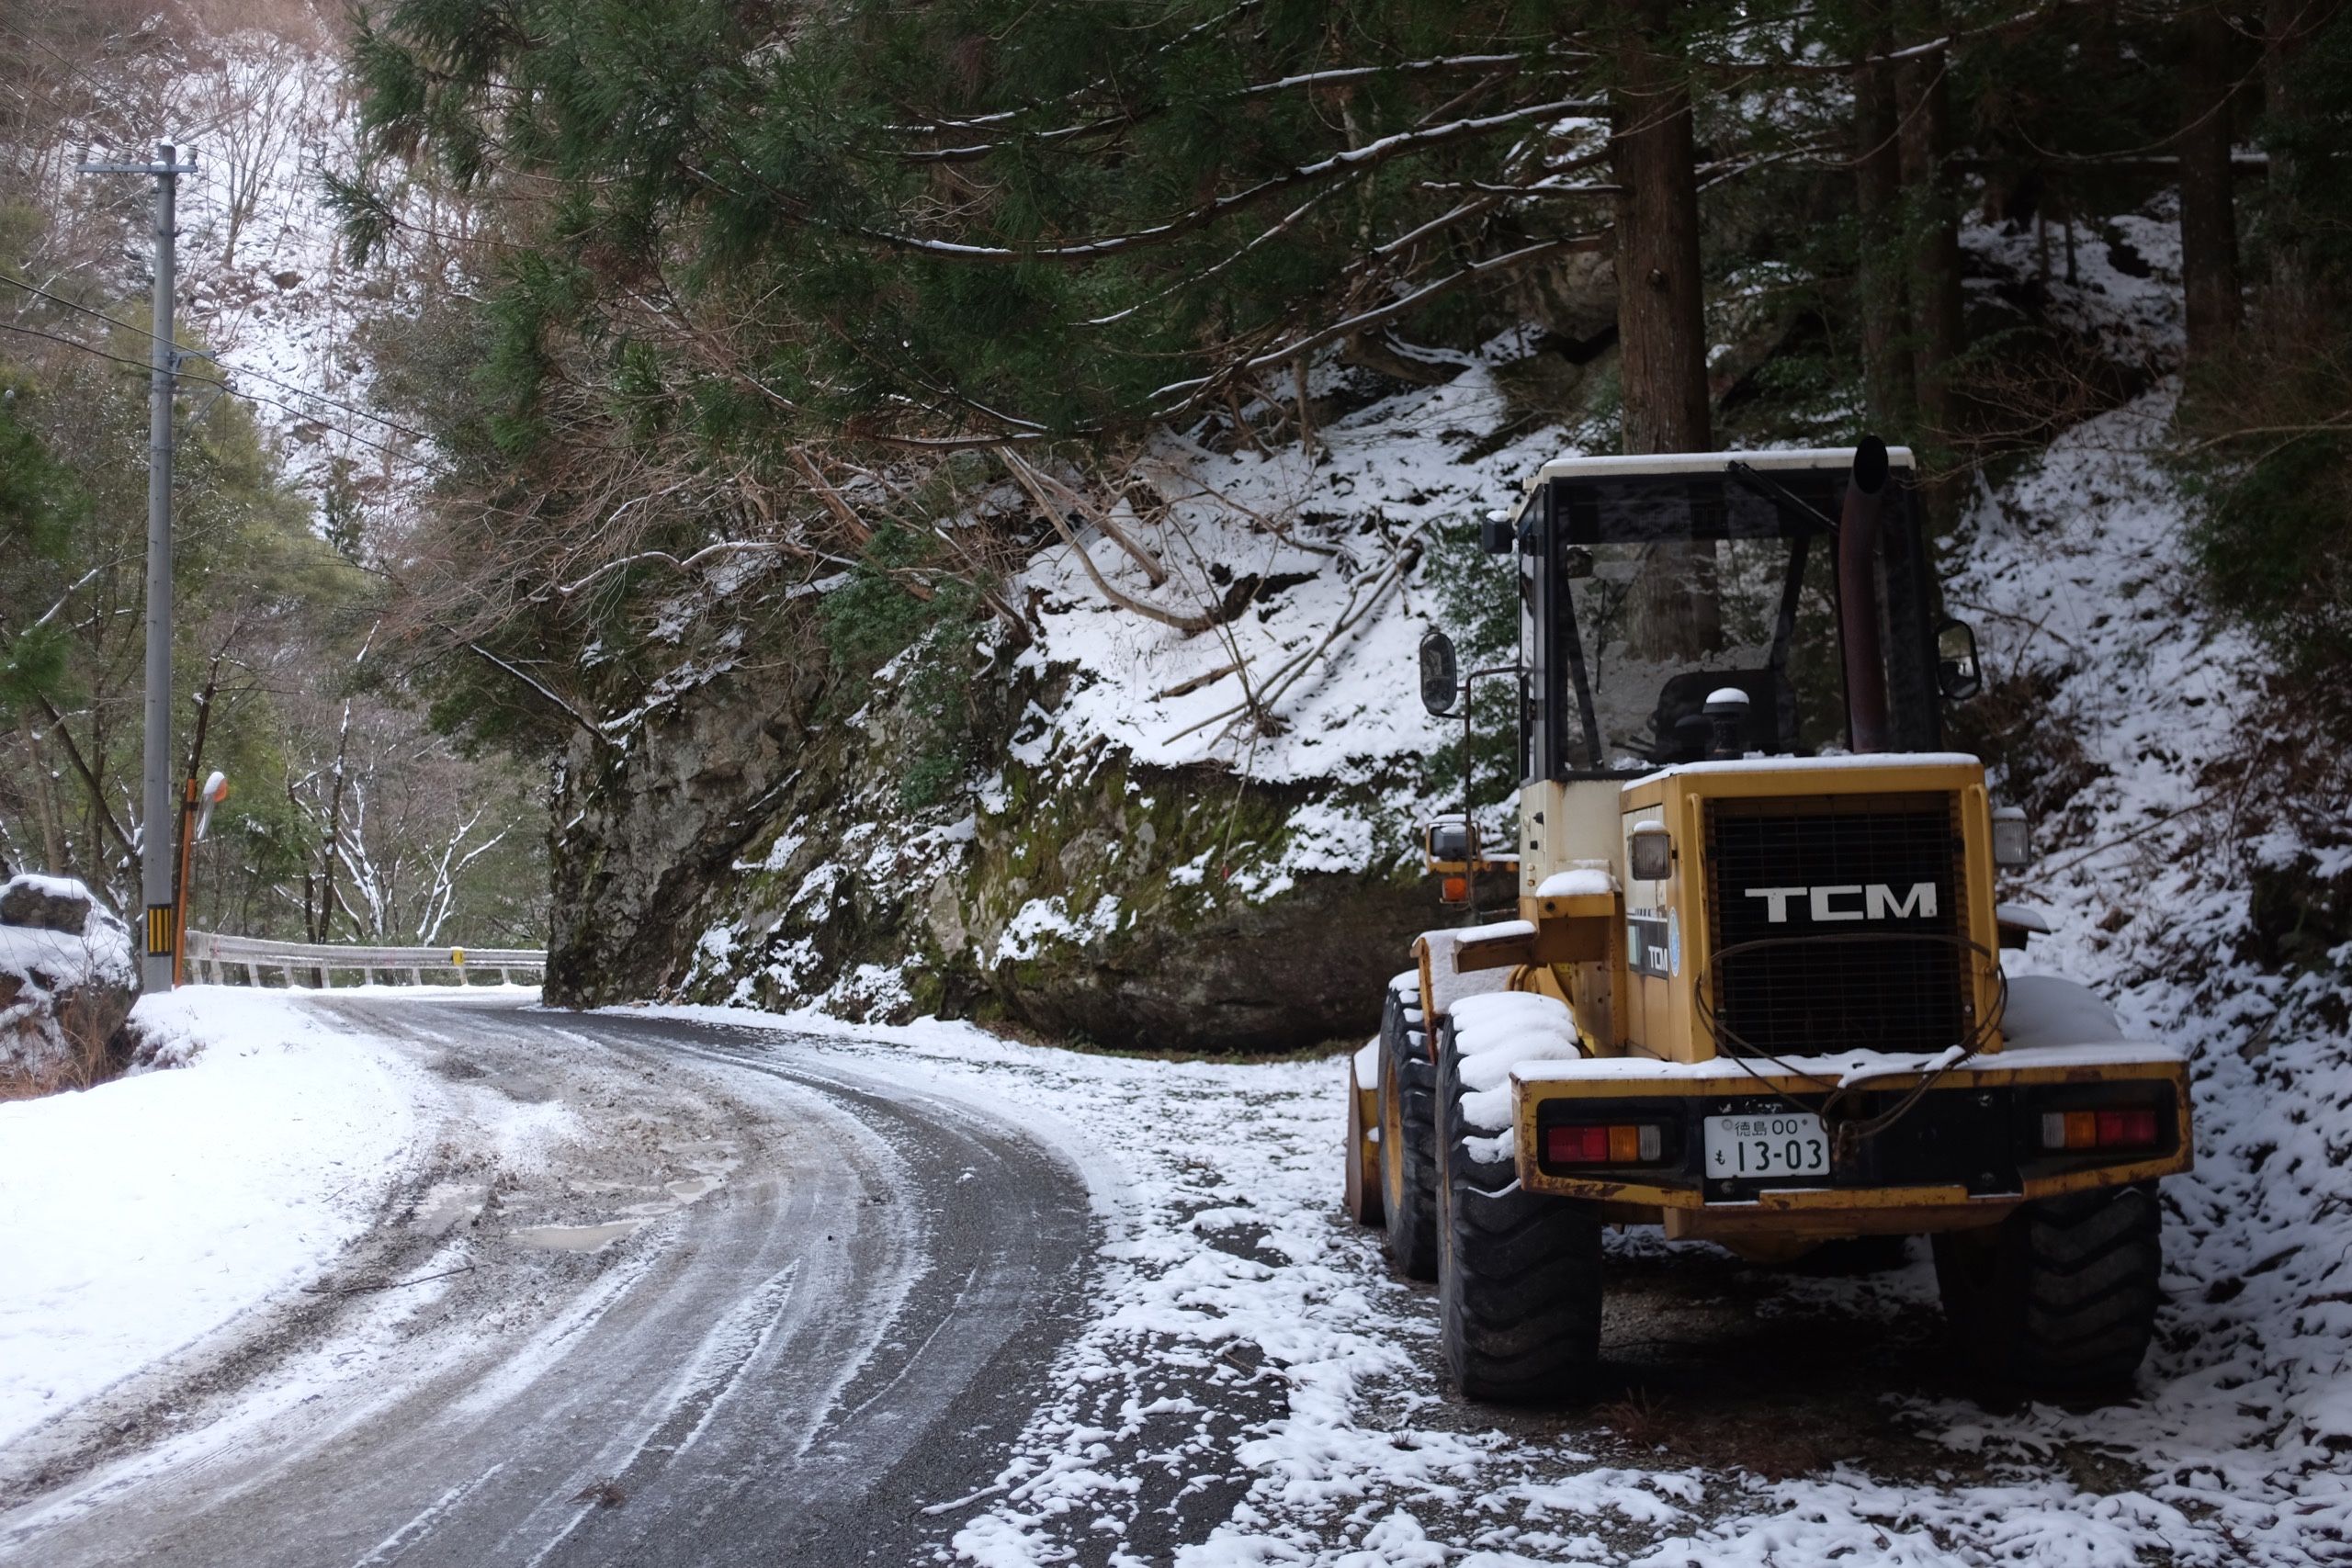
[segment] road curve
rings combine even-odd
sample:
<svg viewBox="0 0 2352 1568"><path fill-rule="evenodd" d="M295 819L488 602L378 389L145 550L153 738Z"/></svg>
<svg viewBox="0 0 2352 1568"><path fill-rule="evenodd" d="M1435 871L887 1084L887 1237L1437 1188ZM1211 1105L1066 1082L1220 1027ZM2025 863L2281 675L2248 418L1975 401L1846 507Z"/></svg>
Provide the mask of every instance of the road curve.
<svg viewBox="0 0 2352 1568"><path fill-rule="evenodd" d="M317 1004L359 1032L389 1038L470 1097L566 1104L588 1128L528 1178L481 1176L481 1157L454 1121L387 1205L379 1235L338 1268L337 1284L244 1324L0 1460L0 1561L51 1568L125 1562L247 1565L900 1564L930 1556L988 1493L1081 1315L1095 1235L1084 1180L1025 1132L956 1097L879 1078L794 1037L651 1019L552 1014L479 999L327 999ZM473 1216L452 1229L451 1202Z"/></svg>

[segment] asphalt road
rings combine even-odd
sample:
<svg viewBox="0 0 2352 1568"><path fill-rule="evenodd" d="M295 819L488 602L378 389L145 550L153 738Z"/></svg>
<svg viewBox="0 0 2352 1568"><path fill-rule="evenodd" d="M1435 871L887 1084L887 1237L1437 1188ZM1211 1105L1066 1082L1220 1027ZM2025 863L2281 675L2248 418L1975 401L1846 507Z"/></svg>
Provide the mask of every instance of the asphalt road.
<svg viewBox="0 0 2352 1568"><path fill-rule="evenodd" d="M879 1080L794 1038L662 1021L543 1014L503 1001L396 999L322 1001L360 1031L394 1039L449 1088L425 1155L333 1278L121 1388L0 1463L0 1562L28 1564L351 1565L906 1563L929 1558L986 1495L1082 1314L1095 1235L1084 1181L1023 1130L955 1096ZM571 1110L574 1130L523 1161L501 1151L502 1125L553 1100Z"/></svg>

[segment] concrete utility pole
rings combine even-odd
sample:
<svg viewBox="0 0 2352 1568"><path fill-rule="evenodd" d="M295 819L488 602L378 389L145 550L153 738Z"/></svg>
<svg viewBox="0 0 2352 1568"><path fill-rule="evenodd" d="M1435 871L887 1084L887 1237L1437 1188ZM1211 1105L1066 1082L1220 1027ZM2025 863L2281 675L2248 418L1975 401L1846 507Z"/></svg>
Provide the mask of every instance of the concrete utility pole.
<svg viewBox="0 0 2352 1568"><path fill-rule="evenodd" d="M141 174L154 177L154 269L151 355L151 418L142 816L141 825L141 876L144 925L142 990L155 992L172 989L178 944L172 826L176 818L171 795L172 615L173 611L171 510L174 393L179 358L174 333L176 176L195 171L195 163L178 164L173 144L161 144L153 164L84 164L83 173Z"/></svg>

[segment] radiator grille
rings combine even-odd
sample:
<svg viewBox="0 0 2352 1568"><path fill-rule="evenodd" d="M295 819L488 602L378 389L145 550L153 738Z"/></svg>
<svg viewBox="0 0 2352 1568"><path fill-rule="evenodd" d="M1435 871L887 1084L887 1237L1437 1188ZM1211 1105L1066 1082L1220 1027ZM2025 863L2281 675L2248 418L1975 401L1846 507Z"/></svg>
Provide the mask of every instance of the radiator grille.
<svg viewBox="0 0 2352 1568"><path fill-rule="evenodd" d="M1961 1042L1973 1024L1957 797L1938 793L1887 796L1709 801L1706 807L1709 922L1713 960L1703 982L1715 1018L1718 1051L1726 1054L1818 1055L1849 1050L1935 1051ZM1737 952L1747 942L1770 945Z"/></svg>

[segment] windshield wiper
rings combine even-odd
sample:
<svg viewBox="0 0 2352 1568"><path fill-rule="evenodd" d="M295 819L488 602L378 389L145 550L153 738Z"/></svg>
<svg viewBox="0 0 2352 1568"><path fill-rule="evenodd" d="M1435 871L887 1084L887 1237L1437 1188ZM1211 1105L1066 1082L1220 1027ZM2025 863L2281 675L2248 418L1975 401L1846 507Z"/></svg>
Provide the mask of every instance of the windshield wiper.
<svg viewBox="0 0 2352 1568"><path fill-rule="evenodd" d="M1776 481L1744 462L1734 460L1726 464L1728 473L1753 491L1816 523L1833 537L1838 533L1838 521L1812 506Z"/></svg>

